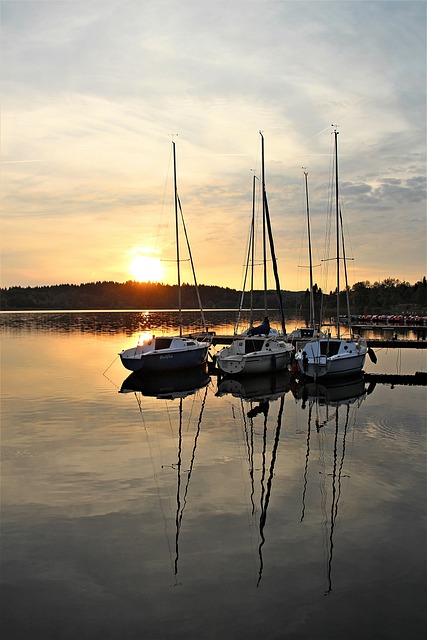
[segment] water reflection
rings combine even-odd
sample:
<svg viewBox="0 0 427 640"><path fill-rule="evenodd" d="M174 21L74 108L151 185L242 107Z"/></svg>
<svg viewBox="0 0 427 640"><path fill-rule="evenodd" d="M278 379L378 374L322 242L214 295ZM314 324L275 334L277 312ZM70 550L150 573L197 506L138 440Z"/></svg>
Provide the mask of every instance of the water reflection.
<svg viewBox="0 0 427 640"><path fill-rule="evenodd" d="M67 333L78 332L97 334L111 334L118 333L130 336L147 331L156 331L160 333L175 332L179 327L179 314L174 310L110 311L83 311L13 312L1 312L0 317L0 323L3 328L14 332L22 330L44 332L58 331ZM214 326L217 331L231 332L235 319L235 311L207 310L205 314L209 328ZM190 332L200 328L200 311L190 311L183 312L184 332Z"/></svg>
<svg viewBox="0 0 427 640"><path fill-rule="evenodd" d="M340 378L322 381L322 383L314 382L310 382L302 383L294 382L292 389L295 398L301 399L303 410L307 402L313 402L319 406L332 407L338 406L342 404L352 404L364 398L367 392L363 372L358 375L350 378Z"/></svg>
<svg viewBox="0 0 427 640"><path fill-rule="evenodd" d="M266 542L266 526L268 509L272 493L275 468L284 412L285 394L291 389L291 377L289 372L281 371L274 374L259 376L249 376L237 379L226 378L218 382L217 396L223 396L229 394L241 401L240 408L242 415L251 489L250 499L252 507L252 516L257 512L254 499L255 493L255 474L254 463L255 455L254 442L255 420L258 416L262 423L261 466L259 486L260 496L259 500L260 512L258 528L259 534L258 554L259 558L259 568L256 586L260 586L264 568L263 548ZM271 404L277 401L279 405L276 416L272 418L270 414ZM268 435L269 429L273 429L273 437L271 451L268 450Z"/></svg>
<svg viewBox="0 0 427 640"><path fill-rule="evenodd" d="M138 392L145 396L155 397L159 399L169 399L184 398L207 386L210 380L206 365L186 370L179 371L151 372L134 372L127 377L122 383L120 393Z"/></svg>
<svg viewBox="0 0 427 640"><path fill-rule="evenodd" d="M175 586L179 584L177 581L179 556L179 538L183 519L184 511L187 505L187 500L191 477L195 462L196 450L201 428L203 412L204 412L208 389L206 386L204 393L197 421L193 442L189 467L186 471L182 469L183 444L183 435L182 431L183 425L183 399L180 397L179 412L178 445L176 464L171 466L177 471L176 515L175 520L176 527L175 540L175 553L174 566ZM183 483L182 473L186 474L186 481Z"/></svg>
<svg viewBox="0 0 427 640"><path fill-rule="evenodd" d="M327 585L325 591L325 595L332 593L332 570L334 546L334 532L342 490L342 479L351 477L343 472L346 448L346 440L350 422L355 426L356 411L368 393L366 389L363 373L355 377L339 379L330 381L326 384L320 384L312 382L293 388L294 396L300 400L303 410L308 408L306 453L303 480L302 505L300 523L305 519L308 470L310 454L310 442L314 415L314 423L317 434L321 433L331 422L334 426L334 436L332 456L332 472L328 474L325 470L325 440L321 438L320 468L319 472L320 480L321 507L323 516L322 522L326 555L326 565ZM326 483L330 479L331 495L328 520L327 499L328 488ZM341 430L341 439L339 435Z"/></svg>
<svg viewBox="0 0 427 640"><path fill-rule="evenodd" d="M277 373L260 376L249 376L238 378L218 378L217 383L217 396L221 396L229 394L235 397L248 401L255 401L260 402L274 400L279 398L291 388L291 375L289 371L283 370Z"/></svg>
<svg viewBox="0 0 427 640"><path fill-rule="evenodd" d="M324 543L327 585L324 594L331 594L335 528L342 491L342 480L349 477L344 468L347 435L350 425L355 425L356 410L368 394L363 375L319 384L312 382L300 384L291 377L290 373L281 371L273 375L218 379L215 396L222 398L229 396L239 400L238 408L243 426L244 449L249 475L251 516L257 522L258 538L258 568L256 587L260 587L265 567L264 552L267 541L267 516L273 493L279 447L284 445L283 436L285 397L289 391L307 414L307 438L303 478L300 523L306 518L306 499L308 488L311 437L314 427L319 439L319 479L321 522ZM196 454L211 379L205 367L181 372L147 376L137 372L130 375L123 381L120 393L135 392L142 413L142 397L162 399L168 402L178 399L177 428L176 461L168 465L162 465L162 469L168 467L176 472L175 553L173 564L175 585L181 584L178 580L179 552L179 540ZM197 418L194 427L186 426L185 437L191 451L188 465L183 465L184 444L183 431L184 399L204 389ZM333 444L330 461L328 459L326 429L333 424ZM331 473L325 470L332 463ZM273 529L269 534L274 536L277 530ZM166 403L167 414L172 416Z"/></svg>
<svg viewBox="0 0 427 640"><path fill-rule="evenodd" d="M90 330L36 330L30 318L14 331L2 327L2 603L2 629L7 639L67 637L74 638L134 638L243 637L278 636L310 638L320 633L326 637L407 637L410 619L412 637L424 637L426 617L422 595L425 591L425 386L401 386L377 374L412 374L425 370L425 350L402 350L403 362L395 349L379 353L379 363L368 379L351 381L352 390L293 385L279 378L239 381L240 387L228 388L215 378L189 395L178 397L197 386L158 388L155 395L144 396L140 391L118 394L127 374L117 360L103 377L105 368L122 345L122 336L100 335ZM96 314L100 326L106 328L105 314ZM359 616L367 601L372 605L366 616ZM368 395L372 382L376 382L375 393Z"/></svg>
<svg viewBox="0 0 427 640"><path fill-rule="evenodd" d="M209 388L210 377L206 365L181 371L159 372L133 372L123 381L119 393L135 393L140 412L143 412L142 398L154 398L166 401L167 404L175 400L179 401L176 426L177 434L176 461L168 465L162 465L162 469L170 468L176 472L176 501L175 524L175 556L173 560L173 568L175 581L173 586L181 585L178 581L179 549L179 540L184 513L186 507L191 478L195 463L197 446L202 424L202 420ZM191 453L188 468L183 468L184 446L183 425L185 399L203 390L199 413L194 420L193 403L190 408L185 431L185 439L191 443ZM171 427L174 431L173 420L176 415L167 405L166 409L171 423ZM194 435L190 433L195 422Z"/></svg>

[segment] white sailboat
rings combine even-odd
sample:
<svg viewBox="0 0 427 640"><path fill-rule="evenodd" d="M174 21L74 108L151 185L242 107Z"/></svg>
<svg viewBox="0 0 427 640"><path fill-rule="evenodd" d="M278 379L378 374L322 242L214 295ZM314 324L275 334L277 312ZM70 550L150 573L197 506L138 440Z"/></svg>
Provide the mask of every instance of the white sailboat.
<svg viewBox="0 0 427 640"><path fill-rule="evenodd" d="M203 323L207 338L207 331L200 299L191 252L182 211L178 195L177 184L176 151L175 144L172 141L173 156L175 230L177 274L179 318L179 336L164 336L159 337L149 334L139 341L136 346L122 351L119 355L125 368L131 371L175 371L199 366L205 362L210 344L208 339L198 339L183 336L181 296L180 252L179 231L182 226L184 232L191 265Z"/></svg>
<svg viewBox="0 0 427 640"><path fill-rule="evenodd" d="M264 151L264 137L260 131L261 139L262 179L261 178L263 227L265 316L263 323L257 327L252 327L252 300L251 304L251 317L249 329L237 336L230 345L222 349L216 356L216 362L218 366L224 373L229 375L270 373L284 369L289 365L294 348L285 338L286 334L285 321L277 265L265 186ZM266 230L268 235L270 251L276 285L276 290L281 318L282 331L281 335L277 330L271 328L267 315L266 292L267 288L266 265ZM253 204L250 247L251 257L251 294L253 290L254 241L255 177L254 178Z"/></svg>
<svg viewBox="0 0 427 640"><path fill-rule="evenodd" d="M340 315L339 302L341 248L343 253L343 259L345 264L342 223L339 199L338 152L338 131L334 127L334 156L335 170L336 246L337 296L336 337L331 337L330 334L317 337L302 345L297 347L295 358L300 373L310 378L315 379L326 376L350 376L361 372L363 368L368 349L366 340L352 335L348 337L341 337L339 319ZM347 293L348 288L346 284Z"/></svg>

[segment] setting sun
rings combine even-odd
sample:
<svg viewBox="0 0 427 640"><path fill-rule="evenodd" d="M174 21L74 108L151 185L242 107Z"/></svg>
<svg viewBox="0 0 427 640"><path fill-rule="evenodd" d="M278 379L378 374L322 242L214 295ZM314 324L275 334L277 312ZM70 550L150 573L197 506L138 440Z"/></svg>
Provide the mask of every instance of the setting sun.
<svg viewBox="0 0 427 640"><path fill-rule="evenodd" d="M160 258L151 255L147 255L139 252L133 259L129 266L129 269L134 279L141 282L158 282L162 279L163 273L162 264Z"/></svg>

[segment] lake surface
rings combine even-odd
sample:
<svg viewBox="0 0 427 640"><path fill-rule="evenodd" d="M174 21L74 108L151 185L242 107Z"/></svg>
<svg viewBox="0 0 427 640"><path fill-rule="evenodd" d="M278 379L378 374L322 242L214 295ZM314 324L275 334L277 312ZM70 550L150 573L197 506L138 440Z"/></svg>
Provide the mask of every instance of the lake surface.
<svg viewBox="0 0 427 640"><path fill-rule="evenodd" d="M359 378L344 388L300 387L286 376L230 383L202 373L158 381L153 377L141 391L135 390L116 354L135 343L138 333L150 327L176 326L176 314L104 313L53 313L1 314L2 382L2 448L1 636L4 640L169 639L280 639L333 638L416 639L426 633L426 387L369 385ZM366 360L366 372L411 374L426 370L426 350L378 350L378 364ZM207 312L208 327L222 334L232 330L234 315Z"/></svg>

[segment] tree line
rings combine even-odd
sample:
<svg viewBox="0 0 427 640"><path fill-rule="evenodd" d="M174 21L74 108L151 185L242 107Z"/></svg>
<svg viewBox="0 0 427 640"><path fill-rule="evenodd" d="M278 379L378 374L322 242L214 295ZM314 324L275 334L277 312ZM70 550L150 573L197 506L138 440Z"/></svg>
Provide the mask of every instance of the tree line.
<svg viewBox="0 0 427 640"><path fill-rule="evenodd" d="M66 284L26 287L16 286L0 289L0 307L1 311L12 310L75 310L162 309L178 309L178 286L159 283L128 281L124 283L100 281L80 285ZM413 285L393 278L371 284L369 281L359 282L353 285L349 292L352 313L406 312L426 314L427 304L427 285L425 276ZM211 285L198 285L202 306L207 309L238 309L242 293L232 288ZM310 295L308 290L299 292L281 291L283 305L286 309L298 311L303 316L308 315ZM316 311L322 307L325 313L334 313L336 306L336 293L331 291L327 294L315 284L314 291ZM181 291L181 308L199 308L196 291L193 285L183 284ZM253 294L253 307L264 308L264 293L256 290ZM267 307L277 308L276 291L268 291L267 296ZM346 291L340 293L340 305L344 314L346 307ZM244 307L250 307L249 294L245 294Z"/></svg>
<svg viewBox="0 0 427 640"><path fill-rule="evenodd" d="M69 284L29 287L16 286L0 289L0 310L67 310L74 309L78 310L161 309L178 309L178 286L149 282L143 283L132 281L121 283L104 281L77 285ZM199 293L203 307L207 309L238 308L241 295L239 291L226 287L199 285ZM195 287L184 283L181 287L181 305L183 309L200 308ZM283 292L285 299L284 303L293 306L301 294L292 292ZM263 292L254 292L253 299L254 307L264 308ZM267 292L267 306L277 307L275 292Z"/></svg>

